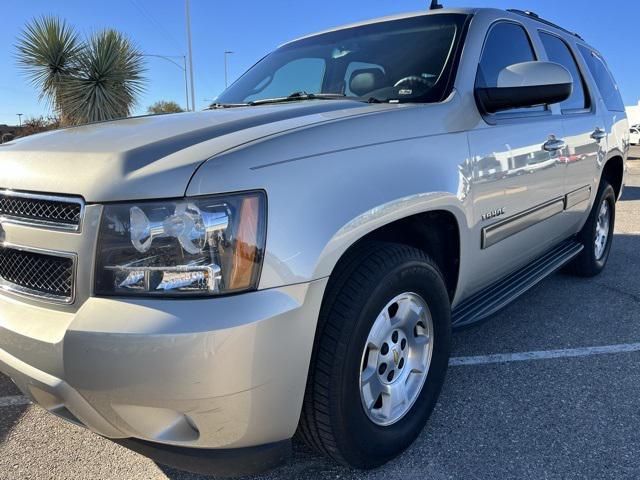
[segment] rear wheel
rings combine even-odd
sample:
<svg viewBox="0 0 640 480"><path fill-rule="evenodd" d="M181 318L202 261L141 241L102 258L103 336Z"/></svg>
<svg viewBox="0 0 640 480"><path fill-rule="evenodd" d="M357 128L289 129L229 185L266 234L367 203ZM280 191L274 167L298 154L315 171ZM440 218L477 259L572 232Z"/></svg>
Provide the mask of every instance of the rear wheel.
<svg viewBox="0 0 640 480"><path fill-rule="evenodd" d="M612 243L615 220L616 197L613 187L604 179L601 184L595 201L587 221L578 236L579 241L583 244L584 249L573 261L571 265L572 272L580 276L589 277L599 274L604 268L608 259Z"/></svg>
<svg viewBox="0 0 640 480"><path fill-rule="evenodd" d="M407 448L421 431L432 411L444 380L450 352L451 325L449 300L442 276L436 264L420 250L401 245L375 242L363 245L341 266L332 278L322 307L299 428L299 436L313 448L344 464L359 468L372 468L383 464Z"/></svg>

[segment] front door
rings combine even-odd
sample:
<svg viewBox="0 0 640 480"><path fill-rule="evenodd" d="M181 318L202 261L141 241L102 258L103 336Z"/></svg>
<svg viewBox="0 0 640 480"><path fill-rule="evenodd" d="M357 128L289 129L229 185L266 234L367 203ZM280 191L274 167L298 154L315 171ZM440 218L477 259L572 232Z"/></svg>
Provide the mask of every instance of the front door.
<svg viewBox="0 0 640 480"><path fill-rule="evenodd" d="M485 116L486 125L468 133L472 162L472 175L471 188L474 205L473 235L478 238L474 255L474 284L469 286L473 292L529 262L559 241L564 234L562 214L564 206L566 164L561 161L564 149L562 124L559 115L554 115L547 107L512 110ZM483 50L476 82L478 87L496 86L498 74L503 68L513 64L538 59L524 26L514 22L499 22L490 29Z"/></svg>

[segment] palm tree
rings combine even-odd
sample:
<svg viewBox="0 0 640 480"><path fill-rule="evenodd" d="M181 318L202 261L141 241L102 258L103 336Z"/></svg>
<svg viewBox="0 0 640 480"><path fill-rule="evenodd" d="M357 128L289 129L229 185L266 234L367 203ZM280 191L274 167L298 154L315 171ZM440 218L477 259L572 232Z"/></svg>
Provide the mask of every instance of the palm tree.
<svg viewBox="0 0 640 480"><path fill-rule="evenodd" d="M138 50L125 35L111 29L100 31L84 42L79 41L77 33L64 22L54 17L44 17L27 26L18 41L18 62L26 72L33 85L41 90L41 97L49 101L64 124L78 124L127 117L136 103L136 98L144 89L145 84L143 58Z"/></svg>
<svg viewBox="0 0 640 480"><path fill-rule="evenodd" d="M140 53L125 36L114 30L104 30L92 36L78 57L78 72L69 78L61 92L63 110L80 123L106 120L128 116L136 102L136 96L144 90L143 65L143 58Z"/></svg>

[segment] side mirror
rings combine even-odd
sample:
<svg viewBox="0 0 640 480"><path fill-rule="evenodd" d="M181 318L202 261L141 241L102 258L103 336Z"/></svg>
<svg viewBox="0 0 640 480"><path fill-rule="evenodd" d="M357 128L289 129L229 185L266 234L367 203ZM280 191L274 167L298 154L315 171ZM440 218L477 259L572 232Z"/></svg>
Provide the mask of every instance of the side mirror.
<svg viewBox="0 0 640 480"><path fill-rule="evenodd" d="M486 113L493 113L502 110L557 103L566 100L572 94L573 82L571 75L567 69L557 63L538 61L531 61L511 65L500 71L496 87L476 88L476 98Z"/></svg>

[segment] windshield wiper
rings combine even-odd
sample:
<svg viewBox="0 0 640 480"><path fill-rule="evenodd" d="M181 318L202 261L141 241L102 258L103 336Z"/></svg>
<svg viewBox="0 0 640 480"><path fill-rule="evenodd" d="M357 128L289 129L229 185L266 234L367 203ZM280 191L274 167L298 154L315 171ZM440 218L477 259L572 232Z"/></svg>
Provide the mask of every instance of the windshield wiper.
<svg viewBox="0 0 640 480"><path fill-rule="evenodd" d="M204 110L215 109L234 108L250 106L250 104L248 103L213 103L208 107Z"/></svg>
<svg viewBox="0 0 640 480"><path fill-rule="evenodd" d="M281 103L305 100L324 100L341 99L346 97L346 94L336 93L309 93L302 91L295 92L285 97L280 97L256 100L248 103L252 106L275 103Z"/></svg>

